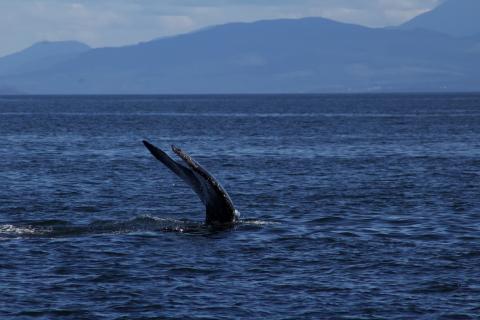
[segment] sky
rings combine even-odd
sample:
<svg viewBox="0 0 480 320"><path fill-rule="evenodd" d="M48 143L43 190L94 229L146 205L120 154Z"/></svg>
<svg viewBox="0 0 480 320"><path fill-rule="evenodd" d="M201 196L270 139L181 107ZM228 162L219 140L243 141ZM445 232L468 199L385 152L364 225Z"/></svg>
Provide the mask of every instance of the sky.
<svg viewBox="0 0 480 320"><path fill-rule="evenodd" d="M38 41L51 41L74 40L83 42L93 47L118 46L136 43L187 32L212 25L241 21L245 22L265 19L288 18L299 18L309 16L321 16L339 21L359 24L372 27L380 27L397 25L438 5L441 0L0 0L0 57L23 49Z"/></svg>

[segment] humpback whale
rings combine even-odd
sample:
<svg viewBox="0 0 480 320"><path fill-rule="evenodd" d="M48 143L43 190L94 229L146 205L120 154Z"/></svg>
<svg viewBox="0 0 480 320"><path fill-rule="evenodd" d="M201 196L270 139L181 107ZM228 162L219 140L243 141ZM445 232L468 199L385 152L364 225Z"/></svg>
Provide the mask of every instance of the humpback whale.
<svg viewBox="0 0 480 320"><path fill-rule="evenodd" d="M206 216L205 223L208 225L224 225L234 223L238 218L238 212L235 208L229 195L215 178L188 154L179 148L173 145L171 147L173 152L184 161L185 165L178 162L169 157L165 152L148 142L144 140L143 143L153 156L165 165L169 169L189 185L198 196L205 206L206 210Z"/></svg>

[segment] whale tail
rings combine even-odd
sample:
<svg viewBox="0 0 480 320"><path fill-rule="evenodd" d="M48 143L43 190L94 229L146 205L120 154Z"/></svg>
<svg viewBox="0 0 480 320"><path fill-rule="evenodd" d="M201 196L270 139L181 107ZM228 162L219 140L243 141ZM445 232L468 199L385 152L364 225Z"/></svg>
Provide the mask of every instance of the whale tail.
<svg viewBox="0 0 480 320"><path fill-rule="evenodd" d="M189 185L198 196L206 208L206 224L212 225L233 223L237 217L237 212L234 207L233 203L228 194L216 179L188 154L176 146L172 145L172 151L183 160L186 166L174 160L163 151L150 143L144 140L143 143L153 156L157 159Z"/></svg>

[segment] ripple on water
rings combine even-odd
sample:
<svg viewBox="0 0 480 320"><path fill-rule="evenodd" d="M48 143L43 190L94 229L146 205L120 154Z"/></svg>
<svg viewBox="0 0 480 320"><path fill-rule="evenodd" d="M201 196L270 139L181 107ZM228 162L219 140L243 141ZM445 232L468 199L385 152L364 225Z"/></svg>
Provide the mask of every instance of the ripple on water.
<svg viewBox="0 0 480 320"><path fill-rule="evenodd" d="M0 98L0 183L0 319L9 319L317 319L478 319L480 295L479 267L480 263L479 164L480 119L478 95L405 95L283 96L20 97ZM204 226L204 208L193 192L147 153L140 140L148 139L166 148L173 143L186 149L222 181L243 217L232 229L221 230Z"/></svg>

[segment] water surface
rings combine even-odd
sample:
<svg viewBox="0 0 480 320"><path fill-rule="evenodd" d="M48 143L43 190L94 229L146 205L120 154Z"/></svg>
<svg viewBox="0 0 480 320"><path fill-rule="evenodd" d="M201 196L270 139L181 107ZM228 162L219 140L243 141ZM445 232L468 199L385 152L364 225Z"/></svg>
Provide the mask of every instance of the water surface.
<svg viewBox="0 0 480 320"><path fill-rule="evenodd" d="M232 319L477 319L480 309L480 95L307 95L297 96L127 96L0 97L0 318L5 319ZM203 225L204 209L192 190L150 155L140 140L146 139L167 150L172 143L185 149L221 181L242 215L242 221L232 230L216 230Z"/></svg>

